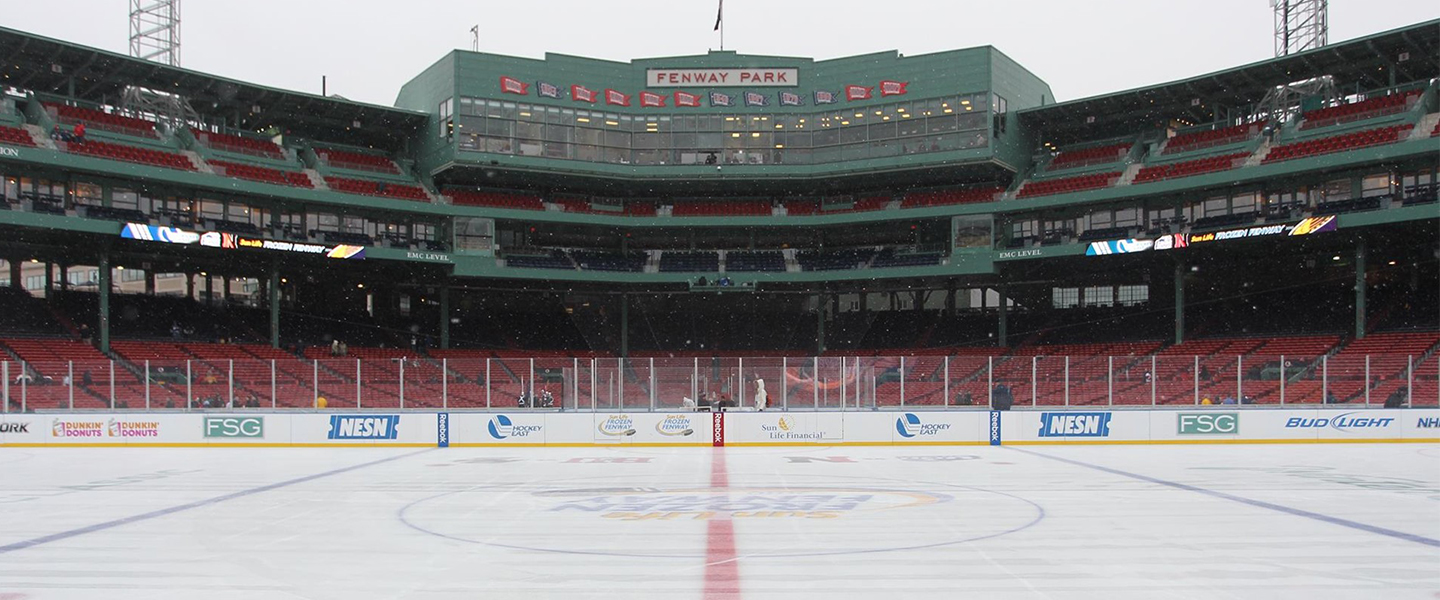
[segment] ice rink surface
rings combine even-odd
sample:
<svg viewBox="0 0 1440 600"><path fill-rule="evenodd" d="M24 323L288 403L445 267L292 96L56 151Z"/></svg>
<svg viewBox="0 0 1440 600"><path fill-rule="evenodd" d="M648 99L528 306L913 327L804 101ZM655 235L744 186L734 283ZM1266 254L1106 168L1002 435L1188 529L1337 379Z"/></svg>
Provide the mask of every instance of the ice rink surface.
<svg viewBox="0 0 1440 600"><path fill-rule="evenodd" d="M478 598L915 599L1440 598L1440 447L1432 444L1306 444L1302 445L961 447L278 449L103 448L0 449L0 599L473 599Z"/></svg>

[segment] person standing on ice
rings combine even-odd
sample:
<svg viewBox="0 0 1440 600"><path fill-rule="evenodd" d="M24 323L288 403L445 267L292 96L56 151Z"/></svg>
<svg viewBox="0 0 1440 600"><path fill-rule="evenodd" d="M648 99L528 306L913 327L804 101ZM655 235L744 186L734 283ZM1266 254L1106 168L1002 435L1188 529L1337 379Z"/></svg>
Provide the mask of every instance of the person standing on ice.
<svg viewBox="0 0 1440 600"><path fill-rule="evenodd" d="M757 377L755 381L756 386L755 401L756 411L762 411L766 409L768 399L763 380Z"/></svg>

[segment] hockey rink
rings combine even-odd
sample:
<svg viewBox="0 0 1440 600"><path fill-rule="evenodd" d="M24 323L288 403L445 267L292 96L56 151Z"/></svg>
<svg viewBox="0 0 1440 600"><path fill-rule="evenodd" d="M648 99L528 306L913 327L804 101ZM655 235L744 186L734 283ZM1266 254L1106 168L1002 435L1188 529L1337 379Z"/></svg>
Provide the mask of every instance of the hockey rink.
<svg viewBox="0 0 1440 600"><path fill-rule="evenodd" d="M1440 446L1432 444L1296 444L1280 445L1148 446L661 448L345 448L82 448L0 449L0 599L237 599L648 598L659 599L1060 598L1346 598L1440 598Z"/></svg>

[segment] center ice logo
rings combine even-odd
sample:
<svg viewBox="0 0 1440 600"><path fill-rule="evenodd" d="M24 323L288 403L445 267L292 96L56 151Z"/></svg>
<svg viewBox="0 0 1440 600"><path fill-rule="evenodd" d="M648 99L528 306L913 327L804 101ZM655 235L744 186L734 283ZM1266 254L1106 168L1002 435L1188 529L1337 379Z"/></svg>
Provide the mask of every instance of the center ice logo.
<svg viewBox="0 0 1440 600"><path fill-rule="evenodd" d="M547 490L533 493L541 499L556 498L559 502L549 507L547 512L591 514L622 521L677 520L707 520L724 517L737 518L777 518L832 519L858 512L868 512L918 507L951 501L953 497L941 493L864 488L741 487L722 490L699 488L663 489L638 487Z"/></svg>
<svg viewBox="0 0 1440 600"><path fill-rule="evenodd" d="M1069 412L1057 413L1047 412L1041 414L1041 423L1038 433L1039 437L1108 437L1110 430L1110 422L1112 414L1104 412Z"/></svg>
<svg viewBox="0 0 1440 600"><path fill-rule="evenodd" d="M507 415L497 415L488 422L487 428L489 433L494 439L501 440L513 437L526 437L541 430L541 425L516 425Z"/></svg>
<svg viewBox="0 0 1440 600"><path fill-rule="evenodd" d="M665 415L663 419L657 422L655 428L658 433L665 436L689 436L694 433L691 421L689 415Z"/></svg>
<svg viewBox="0 0 1440 600"><path fill-rule="evenodd" d="M609 416L598 425L598 430L603 434L608 436L619 437L631 436L635 435L634 422L632 418L625 414L618 414Z"/></svg>
<svg viewBox="0 0 1440 600"><path fill-rule="evenodd" d="M917 415L910 413L905 413L896 420L896 428L899 435L905 438L912 438L918 436L933 436L940 432L948 429L952 426L947 423L924 423Z"/></svg>

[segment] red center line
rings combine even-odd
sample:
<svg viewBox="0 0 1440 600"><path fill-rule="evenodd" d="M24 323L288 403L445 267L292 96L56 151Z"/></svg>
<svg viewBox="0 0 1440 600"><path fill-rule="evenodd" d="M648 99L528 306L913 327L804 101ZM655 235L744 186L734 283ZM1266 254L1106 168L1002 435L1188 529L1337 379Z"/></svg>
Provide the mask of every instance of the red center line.
<svg viewBox="0 0 1440 600"><path fill-rule="evenodd" d="M728 514L718 514L707 522L707 534L704 591L703 600L740 600L740 580L735 545L733 522ZM712 456L711 488L717 493L728 490L728 473L726 468L723 448L714 448Z"/></svg>

